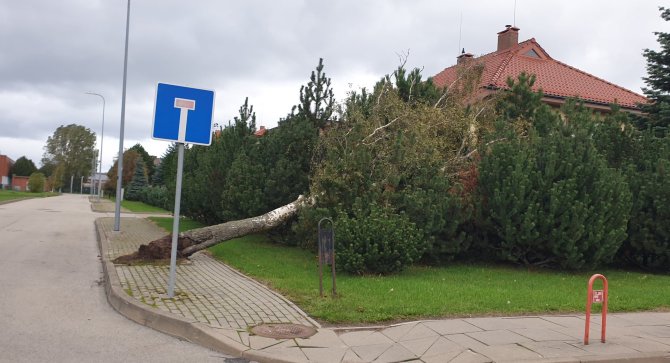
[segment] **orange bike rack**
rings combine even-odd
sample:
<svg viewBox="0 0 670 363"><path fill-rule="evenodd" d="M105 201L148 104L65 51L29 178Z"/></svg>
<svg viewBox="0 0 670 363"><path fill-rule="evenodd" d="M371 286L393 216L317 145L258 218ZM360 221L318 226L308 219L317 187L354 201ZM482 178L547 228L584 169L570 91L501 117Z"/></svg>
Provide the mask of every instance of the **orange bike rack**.
<svg viewBox="0 0 670 363"><path fill-rule="evenodd" d="M589 345L589 333L591 309L592 303L602 303L601 335L601 342L605 344L606 338L606 320L607 312L608 290L608 283L606 277L600 274L594 274L590 279L588 283L587 296L586 310L585 327L584 344ZM603 290L593 290L593 284L597 279L601 279L603 282Z"/></svg>

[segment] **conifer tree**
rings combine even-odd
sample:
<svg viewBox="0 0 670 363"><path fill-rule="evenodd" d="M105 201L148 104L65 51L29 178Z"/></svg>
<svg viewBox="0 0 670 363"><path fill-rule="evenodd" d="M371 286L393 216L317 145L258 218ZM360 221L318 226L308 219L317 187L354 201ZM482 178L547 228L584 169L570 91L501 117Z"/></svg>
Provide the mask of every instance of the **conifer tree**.
<svg viewBox="0 0 670 363"><path fill-rule="evenodd" d="M23 156L18 158L12 167L11 172L10 170L10 175L25 176L30 176L38 170L32 160L29 159Z"/></svg>
<svg viewBox="0 0 670 363"><path fill-rule="evenodd" d="M147 179L146 170L142 158L138 158L137 160L133 177L128 187L128 190L125 196L126 199L131 200L140 200L142 189L148 186Z"/></svg>
<svg viewBox="0 0 670 363"><path fill-rule="evenodd" d="M660 46L660 50L644 49L643 54L647 61L647 70L648 76L643 78L648 87L643 89L644 93L652 102L651 104L642 106L642 110L648 115L637 120L637 126L641 129L654 128L657 132L666 133L670 124L670 33L666 32L655 32L658 42ZM670 8L660 7L661 17L666 21L670 21Z"/></svg>
<svg viewBox="0 0 670 363"><path fill-rule="evenodd" d="M525 133L518 133L503 119L489 149L483 154L479 169L479 181L478 188L481 198L480 210L486 221L484 225L492 231L491 250L502 260L529 265L548 265L569 269L591 267L610 262L625 238L631 202L631 195L624 178L619 171L608 167L606 159L597 150L593 138L594 116L583 107L570 103L562 110L562 118L544 105L532 110L525 102L503 104L502 110L509 115L519 115L521 121L527 116L533 119ZM527 85L511 88L512 100L535 99ZM518 82L529 82L525 77Z"/></svg>
<svg viewBox="0 0 670 363"><path fill-rule="evenodd" d="M299 114L303 115L319 128L322 128L331 117L334 111L334 94L331 85L331 79L327 77L325 72L322 71L324 67L322 58L320 58L316 70L311 72L310 80L307 85L301 86L300 93L300 103L298 107Z"/></svg>

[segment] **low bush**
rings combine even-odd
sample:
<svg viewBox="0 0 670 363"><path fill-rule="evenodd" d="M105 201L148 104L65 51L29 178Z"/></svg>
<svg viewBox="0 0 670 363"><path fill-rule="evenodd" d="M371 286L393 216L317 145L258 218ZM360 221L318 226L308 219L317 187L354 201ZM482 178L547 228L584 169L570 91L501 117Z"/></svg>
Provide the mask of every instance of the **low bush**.
<svg viewBox="0 0 670 363"><path fill-rule="evenodd" d="M621 262L646 269L670 271L670 224L662 222L670 220L670 138L666 137L658 138L651 132L646 132L641 136L639 151L633 158L633 163L627 170L627 176L631 191L634 196L630 221L628 225L628 237L624 242L618 255Z"/></svg>
<svg viewBox="0 0 670 363"><path fill-rule="evenodd" d="M30 174L30 176L28 182L28 187L31 193L40 193L44 192L44 189L46 181L44 174L37 172Z"/></svg>
<svg viewBox="0 0 670 363"><path fill-rule="evenodd" d="M168 210L171 210L173 206L172 203L172 199L168 190L165 186L148 186L143 188L142 188L140 192L138 193L140 201L150 205Z"/></svg>
<svg viewBox="0 0 670 363"><path fill-rule="evenodd" d="M374 204L364 208L359 205L354 208L354 215L350 216L341 211L336 220L336 263L339 270L356 274L373 273L387 274L400 271L419 259L428 246L423 237L423 233L404 213L396 214Z"/></svg>
<svg viewBox="0 0 670 363"><path fill-rule="evenodd" d="M626 231L631 204L631 194L624 178L619 171L608 167L606 162L593 145L590 117L579 110L564 110L564 119L547 111L539 111L528 136L516 137L502 131L499 139L482 158L480 166L479 191L482 199L480 208L494 237L490 247L500 259L528 265L546 265L568 269L592 267L611 262L626 236Z"/></svg>

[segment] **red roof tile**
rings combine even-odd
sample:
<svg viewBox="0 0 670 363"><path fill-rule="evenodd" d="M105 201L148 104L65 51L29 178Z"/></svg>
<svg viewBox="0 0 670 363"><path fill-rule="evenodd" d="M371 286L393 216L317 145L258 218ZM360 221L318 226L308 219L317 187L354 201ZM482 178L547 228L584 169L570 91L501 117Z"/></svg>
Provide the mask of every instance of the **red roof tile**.
<svg viewBox="0 0 670 363"><path fill-rule="evenodd" d="M533 89L541 89L545 95L562 98L577 97L588 102L603 104L615 103L627 108L637 108L637 103L647 103L647 99L643 96L551 58L541 46L532 38L505 50L490 53L468 61L469 62L481 62L485 65L480 86L494 88L507 88L506 80L510 77L514 79L522 72L536 75L536 80ZM445 69L433 77L433 82L440 87L449 86L457 79L457 64ZM531 50L535 52L538 57L526 55Z"/></svg>

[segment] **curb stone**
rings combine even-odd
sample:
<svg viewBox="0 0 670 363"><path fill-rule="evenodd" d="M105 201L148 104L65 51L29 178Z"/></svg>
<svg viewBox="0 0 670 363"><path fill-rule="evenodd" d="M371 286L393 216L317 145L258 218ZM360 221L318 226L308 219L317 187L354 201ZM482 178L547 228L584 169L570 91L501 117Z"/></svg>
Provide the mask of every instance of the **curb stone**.
<svg viewBox="0 0 670 363"><path fill-rule="evenodd" d="M109 243L109 233L102 229L99 218L95 223L96 235L102 263L105 282L105 291L110 305L122 315L137 323L218 352L258 362L287 363L306 362L315 361L312 354L303 352L299 343L291 339L280 339L272 345L259 349L250 343L248 333L241 329L222 327L213 327L198 321L169 313L149 306L130 296L123 289L115 265L108 259ZM635 353L569 356L553 358L524 359L523 362L552 363L583 363L587 362L600 363L604 362L625 363L670 363L670 351L659 351L648 353L641 352ZM413 321L386 326L350 327L323 329L336 335L368 331L377 331L380 335L382 330L409 324L421 324L423 321ZM340 348L347 349L342 358L342 362L350 362L352 350L342 339ZM503 357L495 361L501 363L520 362L509 358ZM234 340L238 334L247 339ZM411 362L423 362L420 357ZM367 361L356 357L355 362ZM434 356L427 361L436 361ZM328 349L327 345L319 348ZM384 361L391 357L386 356Z"/></svg>
<svg viewBox="0 0 670 363"><path fill-rule="evenodd" d="M189 320L178 316L174 316L157 309L153 310L146 307L140 302L128 296L122 288L113 263L107 259L105 251L107 251L107 240L96 219L95 226L105 281L105 290L108 301L113 308L122 315L135 322L172 336L197 344L221 353L242 356L249 348L241 344L221 337L214 334L215 329L206 326L194 320Z"/></svg>

